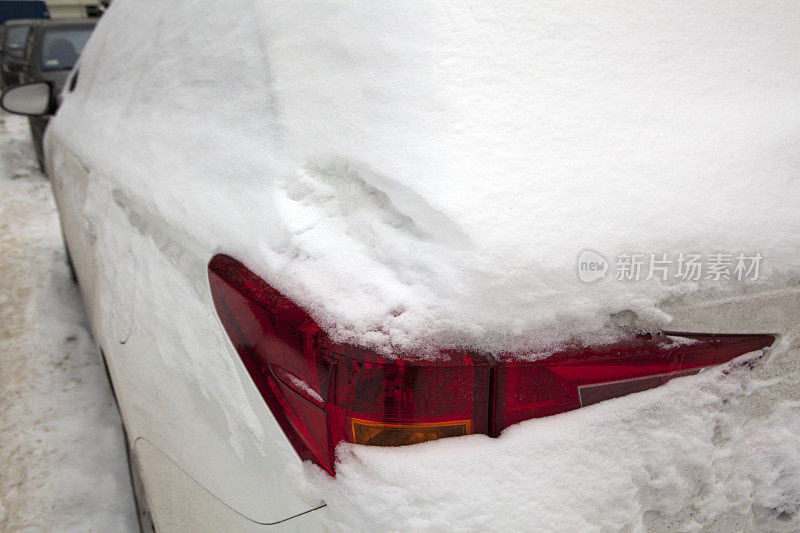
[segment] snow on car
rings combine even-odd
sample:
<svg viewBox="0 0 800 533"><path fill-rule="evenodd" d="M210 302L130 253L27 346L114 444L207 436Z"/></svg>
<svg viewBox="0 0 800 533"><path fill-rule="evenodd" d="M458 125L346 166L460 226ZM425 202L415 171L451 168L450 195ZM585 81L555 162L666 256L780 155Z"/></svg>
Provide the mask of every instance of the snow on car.
<svg viewBox="0 0 800 533"><path fill-rule="evenodd" d="M141 487L140 500L158 529L312 528L612 530L797 528L800 478L796 332L800 318L800 217L796 208L800 109L799 9L797 3L542 2L232 2L200 8L194 2L146 3L116 0L86 47L46 137L47 164L66 237L98 344L109 362ZM4 94L4 106L25 102L34 86Z"/></svg>

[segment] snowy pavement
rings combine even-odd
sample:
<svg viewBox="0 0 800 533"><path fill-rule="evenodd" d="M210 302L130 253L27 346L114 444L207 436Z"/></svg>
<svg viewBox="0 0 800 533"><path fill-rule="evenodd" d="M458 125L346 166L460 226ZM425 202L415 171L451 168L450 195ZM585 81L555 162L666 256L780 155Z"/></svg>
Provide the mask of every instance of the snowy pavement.
<svg viewBox="0 0 800 533"><path fill-rule="evenodd" d="M36 165L26 120L3 113L0 117L0 315L0 531L133 531L138 528L131 491L121 424L99 355L89 334L87 320L76 285L72 282L66 265L57 216L49 184Z"/></svg>

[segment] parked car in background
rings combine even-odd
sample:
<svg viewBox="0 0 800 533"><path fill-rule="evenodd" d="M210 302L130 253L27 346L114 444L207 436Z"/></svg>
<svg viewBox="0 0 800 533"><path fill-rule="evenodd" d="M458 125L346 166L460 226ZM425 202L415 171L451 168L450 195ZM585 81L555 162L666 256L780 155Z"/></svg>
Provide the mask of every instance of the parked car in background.
<svg viewBox="0 0 800 533"><path fill-rule="evenodd" d="M31 18L36 19L45 19L50 18L50 14L46 2L39 0L0 0L0 23L10 20L15 19Z"/></svg>
<svg viewBox="0 0 800 533"><path fill-rule="evenodd" d="M0 88L5 88L20 83L20 77L25 65L25 47L32 24L37 23L37 19L14 19L6 21L0 29Z"/></svg>
<svg viewBox="0 0 800 533"><path fill-rule="evenodd" d="M56 102L71 71L77 61L95 26L96 20L91 19L33 20L26 39L22 63L19 68L18 83L27 83L37 81L45 81L50 85L53 98ZM32 138L40 167L44 171L42 140L49 117L32 117L29 119Z"/></svg>

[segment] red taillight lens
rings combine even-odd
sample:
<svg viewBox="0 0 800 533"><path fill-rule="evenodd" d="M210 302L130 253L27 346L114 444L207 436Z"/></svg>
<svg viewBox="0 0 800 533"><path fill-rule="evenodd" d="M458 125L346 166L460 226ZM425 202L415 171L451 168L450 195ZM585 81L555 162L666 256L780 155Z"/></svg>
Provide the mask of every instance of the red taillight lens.
<svg viewBox="0 0 800 533"><path fill-rule="evenodd" d="M248 371L276 419L302 459L312 461L334 474L334 447L341 441L373 445L401 445L480 432L496 437L505 427L524 420L559 413L617 396L654 387L666 381L771 345L774 335L685 335L679 343L667 337L642 337L609 347L565 351L540 361L495 361L491 357L463 352L444 352L434 361L405 358L387 358L349 345L333 343L307 313L283 296L239 262L225 255L216 255L209 265L210 284L215 307L224 327Z"/></svg>
<svg viewBox="0 0 800 533"><path fill-rule="evenodd" d="M336 359L336 375L332 390L333 401L329 404L332 438L335 443L341 440L362 444L385 445L411 444L442 437L488 432L490 366L486 360L461 353L445 353L436 361L411 361L399 359L387 360L366 352L345 354L334 345L330 347L331 357Z"/></svg>
<svg viewBox="0 0 800 533"><path fill-rule="evenodd" d="M508 361L493 368L493 381L496 391L492 431L497 434L510 425L532 418L551 415L658 386L676 377L693 374L709 366L724 363L738 356L770 346L776 337L770 335L730 335L682 334L680 339L668 335L654 337L644 336L606 347L567 350L539 361Z"/></svg>
<svg viewBox="0 0 800 533"><path fill-rule="evenodd" d="M301 458L313 461L333 474L335 444L342 441L380 445L409 444L442 437L463 435L475 432L488 433L490 363L483 358L463 353L446 353L434 361L383 358L373 353L347 345L332 343L307 313L282 296L240 263L229 257L218 254L209 265L210 282L214 303L223 325L263 397Z"/></svg>

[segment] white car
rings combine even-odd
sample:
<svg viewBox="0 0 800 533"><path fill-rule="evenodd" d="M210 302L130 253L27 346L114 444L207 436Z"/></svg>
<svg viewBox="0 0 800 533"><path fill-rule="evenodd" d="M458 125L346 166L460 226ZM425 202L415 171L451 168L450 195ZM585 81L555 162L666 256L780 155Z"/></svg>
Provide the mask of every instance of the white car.
<svg viewBox="0 0 800 533"><path fill-rule="evenodd" d="M796 155L791 142L735 152L772 128L754 122L719 133L724 116L750 117L749 105L764 117L796 116L797 75L772 64L776 80L768 89L741 72L762 67L760 51L795 47L791 18L772 14L750 25L721 20L715 7L692 16L724 28L716 33L697 21L672 27L681 14L667 9L642 18L639 7L613 5L602 18L625 44L590 24L596 11L564 8L577 33L535 26L546 14L519 4L507 11L476 5L474 17L457 4L226 2L200 8L196 3L115 1L98 26L72 74L46 137L46 161L68 250L100 351L106 362L127 434L142 525L162 531L322 530L331 509L303 488L304 462L335 477L338 443L396 446L477 433L496 437L510 425L575 409L649 388L778 344L786 351L798 351L792 333L800 323L800 288L787 273L797 268L796 217L790 205L770 204L778 216L764 217L767 185L720 193L718 207L702 187L687 195L689 169L714 184L716 158L731 157L731 167L768 166L758 179L784 181L797 170L785 160L769 163L777 145ZM627 245L645 253L730 252L728 276L669 284L615 276L609 258ZM53 110L47 85L32 83L4 92L3 108L36 116ZM730 288L738 252L747 252L749 276L763 253L762 281ZM591 280L575 275L575 257L585 247L601 251L590 254ZM650 171L664 179L639 191L630 185ZM752 58L734 49L742 31L751 37ZM541 161L546 179L518 174ZM574 176L600 168L589 189ZM611 24L615 17L630 17L630 26ZM606 227L602 220L626 218L628 222ZM492 185L505 172L511 187ZM564 159L563 147L572 143L575 157ZM705 138L704 151L690 147Z"/></svg>

